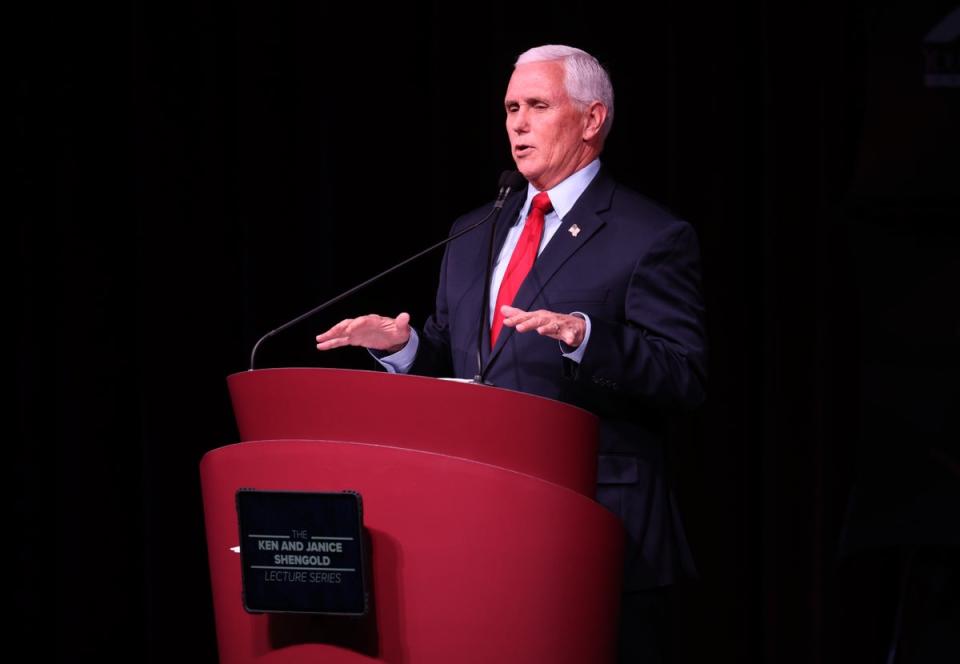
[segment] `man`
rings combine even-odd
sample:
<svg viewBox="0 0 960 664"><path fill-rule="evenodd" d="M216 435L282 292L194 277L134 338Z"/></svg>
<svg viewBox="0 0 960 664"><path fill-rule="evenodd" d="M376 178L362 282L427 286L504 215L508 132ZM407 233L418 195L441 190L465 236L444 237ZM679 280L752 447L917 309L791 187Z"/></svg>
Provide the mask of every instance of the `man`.
<svg viewBox="0 0 960 664"><path fill-rule="evenodd" d="M658 611L656 589L694 571L665 471L662 441L665 416L671 409L695 407L705 396L705 345L697 241L692 228L642 196L616 184L600 165L599 156L613 119L613 91L607 73L590 54L567 46L542 46L519 56L505 95L506 127L516 167L530 185L507 199L498 228L472 232L450 243L444 256L435 312L418 333L405 312L392 319L375 315L345 320L316 338L320 351L350 344L369 348L390 371L473 378L482 364L486 380L496 386L537 394L587 408L602 418L597 500L621 517L629 534L621 647L622 662L649 655L648 634L628 623ZM466 214L454 224L453 233L481 219L490 206ZM491 284L485 284L489 232L496 232ZM489 317L479 344L481 305L486 290Z"/></svg>

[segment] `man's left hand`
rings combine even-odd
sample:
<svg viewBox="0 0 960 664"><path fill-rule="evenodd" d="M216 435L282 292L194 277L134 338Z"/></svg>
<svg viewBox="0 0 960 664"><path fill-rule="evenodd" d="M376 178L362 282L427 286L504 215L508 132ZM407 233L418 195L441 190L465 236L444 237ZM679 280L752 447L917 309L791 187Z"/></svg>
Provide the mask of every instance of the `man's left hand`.
<svg viewBox="0 0 960 664"><path fill-rule="evenodd" d="M576 348L582 343L586 330L585 320L577 316L566 314L561 314L545 310L538 310L529 312L507 305L502 305L501 310L505 318L503 322L505 326L513 328L518 332L523 333L535 330L539 334L560 341L569 346Z"/></svg>

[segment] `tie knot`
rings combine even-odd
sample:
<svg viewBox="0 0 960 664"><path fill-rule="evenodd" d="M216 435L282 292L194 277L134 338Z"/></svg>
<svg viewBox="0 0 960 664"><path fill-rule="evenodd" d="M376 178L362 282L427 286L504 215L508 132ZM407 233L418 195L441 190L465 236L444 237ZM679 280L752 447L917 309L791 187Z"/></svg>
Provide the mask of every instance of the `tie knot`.
<svg viewBox="0 0 960 664"><path fill-rule="evenodd" d="M553 208L552 202L550 200L549 195L545 192L539 192L532 200L531 207L538 210L545 215L549 213Z"/></svg>

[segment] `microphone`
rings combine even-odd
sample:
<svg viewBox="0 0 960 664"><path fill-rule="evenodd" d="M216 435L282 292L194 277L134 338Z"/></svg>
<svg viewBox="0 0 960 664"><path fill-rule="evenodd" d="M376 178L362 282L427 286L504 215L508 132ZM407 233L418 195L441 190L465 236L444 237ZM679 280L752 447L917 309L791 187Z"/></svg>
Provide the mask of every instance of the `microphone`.
<svg viewBox="0 0 960 664"><path fill-rule="evenodd" d="M527 186L527 181L525 177L517 171L504 171L501 175L499 181L500 194L498 196L496 206L502 207L506 198L509 194Z"/></svg>
<svg viewBox="0 0 960 664"><path fill-rule="evenodd" d="M289 321L263 335L255 344L251 352L249 370L254 370L256 353L259 347L265 340L322 311L381 279L413 261L483 225L492 217L498 217L506 199L510 193L517 190L521 185L526 187L526 180L517 171L505 171L500 175L498 196L491 211L481 220L410 257ZM493 241L491 237L491 253Z"/></svg>
<svg viewBox="0 0 960 664"><path fill-rule="evenodd" d="M488 318L493 255L496 235L496 222L494 222L489 238L487 259L485 269L479 321L477 353L477 373L474 378L474 383L484 384L484 369L482 361L483 343L484 332L489 326ZM505 171L501 176L500 182L501 190L505 187L515 191L527 186L527 180L517 171Z"/></svg>

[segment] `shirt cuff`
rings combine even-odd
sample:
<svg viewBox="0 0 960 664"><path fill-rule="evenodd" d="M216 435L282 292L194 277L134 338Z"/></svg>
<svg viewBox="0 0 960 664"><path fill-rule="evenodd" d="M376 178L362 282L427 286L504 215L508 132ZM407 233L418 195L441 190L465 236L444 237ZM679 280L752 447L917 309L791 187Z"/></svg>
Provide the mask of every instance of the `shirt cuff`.
<svg viewBox="0 0 960 664"><path fill-rule="evenodd" d="M415 329L411 327L409 340L403 348L393 354L381 355L382 351L378 352L373 350L369 350L371 356L389 372L394 373L404 374L408 373L414 362L417 352L419 344L419 338Z"/></svg>
<svg viewBox="0 0 960 664"><path fill-rule="evenodd" d="M559 343L563 357L564 357L578 364L581 363L590 338L591 330L591 321L588 315L581 312L571 312L572 315L582 318L585 322L586 327L583 340L576 348L570 346L562 342Z"/></svg>

